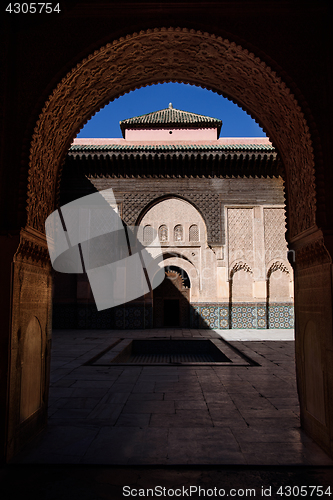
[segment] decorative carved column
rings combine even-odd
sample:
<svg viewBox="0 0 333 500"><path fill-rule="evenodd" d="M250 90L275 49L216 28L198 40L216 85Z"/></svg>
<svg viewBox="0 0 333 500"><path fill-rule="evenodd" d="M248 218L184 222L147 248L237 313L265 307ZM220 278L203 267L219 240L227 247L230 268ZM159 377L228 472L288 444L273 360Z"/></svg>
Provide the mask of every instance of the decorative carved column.
<svg viewBox="0 0 333 500"><path fill-rule="evenodd" d="M45 236L35 229L28 227L21 230L18 247L13 259L12 270L12 291L11 295L12 307L10 330L9 363L9 378L7 424L7 460L14 456L22 447L28 441L46 425L47 417L51 340L51 292L52 288L51 269Z"/></svg>

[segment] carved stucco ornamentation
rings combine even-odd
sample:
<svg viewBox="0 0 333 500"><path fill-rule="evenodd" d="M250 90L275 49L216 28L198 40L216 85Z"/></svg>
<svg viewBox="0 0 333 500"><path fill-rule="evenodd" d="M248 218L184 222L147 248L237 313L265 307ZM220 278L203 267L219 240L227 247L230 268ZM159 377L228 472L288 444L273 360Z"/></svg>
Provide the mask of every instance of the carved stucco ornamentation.
<svg viewBox="0 0 333 500"><path fill-rule="evenodd" d="M315 201L314 166L310 135L302 112L290 90L274 71L253 54L232 42L210 34L192 30L176 28L161 28L133 34L110 43L96 51L78 64L59 84L47 101L36 125L31 145L28 183L27 224L44 232L44 221L54 208L61 162L72 140L85 122L97 111L108 102L131 90L150 84L167 81L179 81L204 87L228 96L256 118L267 132L280 153L287 172L287 191L289 195L289 222L291 238L315 223Z"/></svg>
<svg viewBox="0 0 333 500"><path fill-rule="evenodd" d="M124 193L123 198L123 206L122 217L125 223L129 225L135 225L140 213L144 210L146 206L150 204L156 197L156 194L152 193Z"/></svg>
<svg viewBox="0 0 333 500"><path fill-rule="evenodd" d="M14 258L14 262L23 262L37 265L49 269L51 266L47 244L44 234L41 233L31 227L27 227L21 230L20 237L20 242Z"/></svg>
<svg viewBox="0 0 333 500"><path fill-rule="evenodd" d="M178 272L174 271L168 271L165 273L168 279L170 279L175 287L176 288L181 291L182 290L186 288L184 285L184 280L182 277Z"/></svg>
<svg viewBox="0 0 333 500"><path fill-rule="evenodd" d="M205 220L207 229L207 238L209 244L221 244L222 238L221 229L222 225L221 216L221 210L219 198L219 195L215 193L193 193L189 192L185 194L191 202L192 201L199 209Z"/></svg>
<svg viewBox="0 0 333 500"><path fill-rule="evenodd" d="M265 255L266 265L274 258L284 257L288 251L287 244L285 237L286 226L285 217L285 212L283 208L264 208L264 227L265 249Z"/></svg>
<svg viewBox="0 0 333 500"><path fill-rule="evenodd" d="M228 235L229 257L229 262L232 262L237 259L246 259L252 266L254 261L253 248L253 208L228 208Z"/></svg>
<svg viewBox="0 0 333 500"><path fill-rule="evenodd" d="M244 271L249 273L252 274L252 269L245 262L239 261L241 262L237 262L232 268L230 274L230 279L232 279L234 275L237 271L244 270Z"/></svg>
<svg viewBox="0 0 333 500"><path fill-rule="evenodd" d="M181 191L177 192L173 192L173 194L189 201L197 208L203 217L206 224L208 244L221 244L221 215L219 199L219 195L215 193L194 193L190 191ZM124 193L123 198L123 219L126 224L133 225L138 222L140 214L145 213L154 200L164 196L170 196L170 193L164 192L159 192L157 197L156 193Z"/></svg>
<svg viewBox="0 0 333 500"><path fill-rule="evenodd" d="M281 271L284 273L289 274L289 271L287 267L281 262L277 261L278 262L274 262L270 267L268 271L267 276L269 278L273 272L280 270Z"/></svg>
<svg viewBox="0 0 333 500"><path fill-rule="evenodd" d="M295 265L296 271L303 269L309 268L327 263L332 263L331 257L326 247L322 238L321 238L303 247L296 251L295 261Z"/></svg>

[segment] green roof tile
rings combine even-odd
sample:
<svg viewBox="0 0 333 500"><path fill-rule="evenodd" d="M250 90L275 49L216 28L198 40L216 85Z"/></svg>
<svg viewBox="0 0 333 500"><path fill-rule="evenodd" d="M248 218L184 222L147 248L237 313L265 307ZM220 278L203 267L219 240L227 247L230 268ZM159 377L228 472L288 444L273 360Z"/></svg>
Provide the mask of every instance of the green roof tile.
<svg viewBox="0 0 333 500"><path fill-rule="evenodd" d="M241 154L260 153L275 153L275 150L273 146L269 144L241 144L219 145L202 145L196 144L186 145L176 144L164 145L144 144L132 145L134 144L126 145L113 144L115 145L72 145L69 150L69 154L77 154L102 153L113 154L118 153L131 154L135 153L140 154L147 152L161 153L165 154L169 152L198 153L203 152L216 153L237 153Z"/></svg>

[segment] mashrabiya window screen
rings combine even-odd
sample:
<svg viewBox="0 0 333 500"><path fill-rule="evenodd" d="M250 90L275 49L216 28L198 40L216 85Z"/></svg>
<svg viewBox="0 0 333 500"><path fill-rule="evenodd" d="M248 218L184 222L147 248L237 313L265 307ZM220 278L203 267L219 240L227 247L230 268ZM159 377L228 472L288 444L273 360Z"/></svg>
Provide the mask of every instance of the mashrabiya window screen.
<svg viewBox="0 0 333 500"><path fill-rule="evenodd" d="M153 232L153 228L151 225L147 225L144 227L143 234L143 239L145 244L150 244L152 243L154 238Z"/></svg>
<svg viewBox="0 0 333 500"><path fill-rule="evenodd" d="M189 241L192 242L198 242L199 240L199 229L197 225L195 224L194 224L190 226L189 231Z"/></svg>

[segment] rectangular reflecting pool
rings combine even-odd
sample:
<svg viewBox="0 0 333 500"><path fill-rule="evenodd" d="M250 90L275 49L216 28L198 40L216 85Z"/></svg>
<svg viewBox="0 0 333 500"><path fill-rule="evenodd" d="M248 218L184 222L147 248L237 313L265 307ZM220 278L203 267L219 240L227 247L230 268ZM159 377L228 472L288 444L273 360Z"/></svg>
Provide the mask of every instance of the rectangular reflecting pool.
<svg viewBox="0 0 333 500"><path fill-rule="evenodd" d="M160 339L152 340L132 340L128 346L117 356L114 358L113 363L120 363L118 362L145 364L158 363L169 363L176 364L180 363L225 362L230 362L229 358L209 340L178 340L172 339L168 340Z"/></svg>
<svg viewBox="0 0 333 500"><path fill-rule="evenodd" d="M91 365L106 366L111 365L156 365L171 366L178 365L182 366L197 365L207 365L216 364L220 365L251 366L258 366L258 364L249 358L236 348L227 342L221 339L167 338L160 338L134 339L126 339L120 338L116 342L96 356L86 364Z"/></svg>

